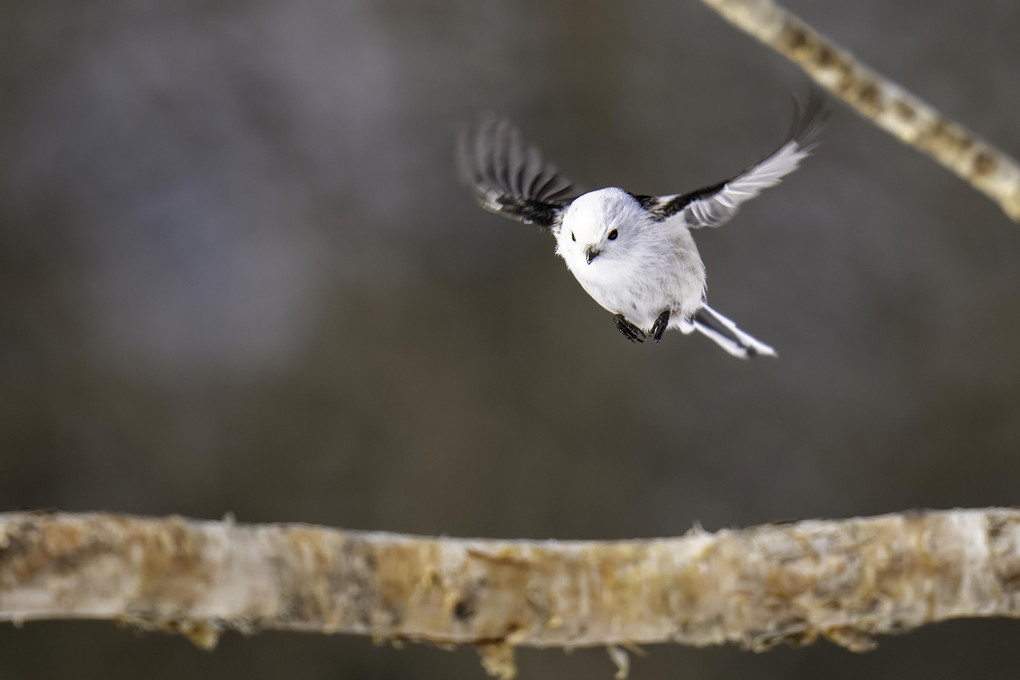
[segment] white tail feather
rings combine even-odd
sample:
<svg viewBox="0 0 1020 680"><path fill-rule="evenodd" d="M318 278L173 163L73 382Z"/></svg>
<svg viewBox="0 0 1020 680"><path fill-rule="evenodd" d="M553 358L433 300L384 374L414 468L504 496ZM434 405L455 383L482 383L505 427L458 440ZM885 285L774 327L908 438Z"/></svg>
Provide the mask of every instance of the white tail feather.
<svg viewBox="0 0 1020 680"><path fill-rule="evenodd" d="M731 355L741 358L747 358L758 355L777 356L774 349L738 328L733 321L706 305L702 305L694 319L681 319L672 325L686 335L697 330L713 340ZM721 325L726 331L711 327L712 325ZM704 314L703 320L697 317Z"/></svg>

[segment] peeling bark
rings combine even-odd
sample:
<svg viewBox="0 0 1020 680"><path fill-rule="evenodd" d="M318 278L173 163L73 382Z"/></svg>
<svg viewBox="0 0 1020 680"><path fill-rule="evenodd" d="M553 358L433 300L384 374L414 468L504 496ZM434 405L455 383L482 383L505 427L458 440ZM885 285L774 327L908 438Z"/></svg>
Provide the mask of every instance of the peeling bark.
<svg viewBox="0 0 1020 680"><path fill-rule="evenodd" d="M214 647L220 630L233 629L248 633L266 629L370 635L381 640L415 639L443 644L478 644L487 669L505 678L513 674L513 646L568 647L672 642L701 646L730 642L761 651L781 642L803 644L824 636L857 652L871 648L873 634L905 631L932 622L961 617L1020 616L1020 510L987 509L922 512L851 520L809 521L711 533L694 529L681 538L616 542L504 541L416 537L398 534L353 532L303 525L239 525L229 521L142 518L103 514L0 513L0 620L91 618L119 620L145 629L184 633L202 647Z"/></svg>
<svg viewBox="0 0 1020 680"><path fill-rule="evenodd" d="M860 114L905 143L923 152L988 196L1014 221L1020 221L1020 163L898 85L856 60L850 53L835 45L804 22L770 0L702 0L734 25L758 39L798 65L814 79L856 109Z"/></svg>

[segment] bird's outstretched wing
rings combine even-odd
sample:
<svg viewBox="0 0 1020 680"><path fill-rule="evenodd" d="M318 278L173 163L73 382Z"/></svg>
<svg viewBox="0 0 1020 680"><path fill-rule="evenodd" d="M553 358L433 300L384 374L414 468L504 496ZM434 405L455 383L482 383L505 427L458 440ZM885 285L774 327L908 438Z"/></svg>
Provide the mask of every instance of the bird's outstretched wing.
<svg viewBox="0 0 1020 680"><path fill-rule="evenodd" d="M474 127L465 130L458 136L456 153L457 169L463 180L472 189L480 207L525 223L535 223L547 229L559 224L563 210L580 192L572 182L561 174L554 165L545 161L537 148L527 143L517 128L506 119L490 116L481 119Z"/></svg>
<svg viewBox="0 0 1020 680"><path fill-rule="evenodd" d="M794 100L795 113L794 121L786 138L775 152L731 179L689 193L655 197L638 197L661 221L681 212L686 225L691 228L720 226L731 219L737 212L741 204L759 194L763 189L776 185L788 174L797 168L801 161L818 145L818 136L829 114L824 94L817 88L811 87L806 103Z"/></svg>

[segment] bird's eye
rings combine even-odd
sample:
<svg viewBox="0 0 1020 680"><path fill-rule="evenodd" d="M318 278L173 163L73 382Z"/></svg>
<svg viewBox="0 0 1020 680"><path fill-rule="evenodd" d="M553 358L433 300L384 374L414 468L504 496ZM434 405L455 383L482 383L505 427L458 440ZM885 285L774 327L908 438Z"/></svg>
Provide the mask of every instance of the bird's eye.
<svg viewBox="0 0 1020 680"><path fill-rule="evenodd" d="M608 239L612 241L612 240L616 240L618 236L618 230L614 229L608 233Z"/></svg>
<svg viewBox="0 0 1020 680"><path fill-rule="evenodd" d="M572 231L571 234L572 241L575 241L576 243L576 237L574 233Z"/></svg>

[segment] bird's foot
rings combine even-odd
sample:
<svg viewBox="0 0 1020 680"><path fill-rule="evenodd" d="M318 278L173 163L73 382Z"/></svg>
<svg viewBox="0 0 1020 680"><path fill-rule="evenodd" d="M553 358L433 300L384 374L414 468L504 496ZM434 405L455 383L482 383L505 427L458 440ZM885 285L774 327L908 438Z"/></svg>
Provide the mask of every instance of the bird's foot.
<svg viewBox="0 0 1020 680"><path fill-rule="evenodd" d="M657 343L661 341L663 335L667 329L670 321L671 312L668 308L658 316L651 329L650 337Z"/></svg>
<svg viewBox="0 0 1020 680"><path fill-rule="evenodd" d="M614 321L618 330L631 342L642 343L646 337L645 333L635 325L627 320L621 313L614 316Z"/></svg>

